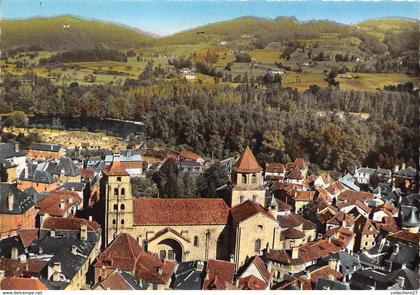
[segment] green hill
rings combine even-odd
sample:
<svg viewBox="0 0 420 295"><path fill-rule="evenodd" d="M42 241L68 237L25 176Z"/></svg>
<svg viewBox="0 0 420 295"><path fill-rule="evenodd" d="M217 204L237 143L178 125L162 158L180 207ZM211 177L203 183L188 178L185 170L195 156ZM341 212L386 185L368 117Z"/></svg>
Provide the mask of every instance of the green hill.
<svg viewBox="0 0 420 295"><path fill-rule="evenodd" d="M59 16L61 17L43 18L33 18L22 20L0 20L1 34L1 49L7 49L23 47L39 46L46 50L63 50L92 48L98 46L109 48L126 48L135 46L137 44L150 41L153 37L137 30L123 26L94 20L87 20L70 16Z"/></svg>
<svg viewBox="0 0 420 295"><path fill-rule="evenodd" d="M236 40L257 38L279 41L291 38L313 38L318 37L320 33L339 33L346 26L330 21L320 21L298 22L295 18L287 17L279 17L274 19L251 17L242 17L235 19L211 24L185 31L166 37L155 39L152 43L158 45L174 45L193 44Z"/></svg>

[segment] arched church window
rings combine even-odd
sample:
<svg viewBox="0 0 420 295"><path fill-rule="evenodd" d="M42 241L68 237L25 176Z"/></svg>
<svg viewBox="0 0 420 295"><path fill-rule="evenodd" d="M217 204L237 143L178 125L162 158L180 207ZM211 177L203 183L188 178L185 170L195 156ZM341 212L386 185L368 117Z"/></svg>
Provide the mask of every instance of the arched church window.
<svg viewBox="0 0 420 295"><path fill-rule="evenodd" d="M114 195L118 196L119 193L118 188L114 188Z"/></svg>
<svg viewBox="0 0 420 295"><path fill-rule="evenodd" d="M258 238L255 242L255 251L256 253L260 253L261 247L261 240L259 239Z"/></svg>
<svg viewBox="0 0 420 295"><path fill-rule="evenodd" d="M124 196L125 194L125 188L122 188L121 191L121 195Z"/></svg>
<svg viewBox="0 0 420 295"><path fill-rule="evenodd" d="M124 225L125 223L124 219L121 219L121 225Z"/></svg>
<svg viewBox="0 0 420 295"><path fill-rule="evenodd" d="M118 210L118 205L116 204L115 203L113 207L115 211Z"/></svg>
<svg viewBox="0 0 420 295"><path fill-rule="evenodd" d="M125 204L121 204L120 208L121 210L125 210Z"/></svg>
<svg viewBox="0 0 420 295"><path fill-rule="evenodd" d="M195 236L194 239L194 246L198 247L199 245L199 240L198 236Z"/></svg>

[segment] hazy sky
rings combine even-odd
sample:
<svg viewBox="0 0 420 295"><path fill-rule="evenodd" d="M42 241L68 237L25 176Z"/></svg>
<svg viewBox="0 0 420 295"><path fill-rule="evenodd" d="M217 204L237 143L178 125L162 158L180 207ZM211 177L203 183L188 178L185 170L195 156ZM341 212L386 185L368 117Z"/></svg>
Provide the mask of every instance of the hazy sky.
<svg viewBox="0 0 420 295"><path fill-rule="evenodd" d="M295 16L298 20L321 19L328 19L343 23L352 23L371 18L395 16L415 18L419 17L420 2L414 1L408 2L404 1L335 1L331 2L310 0L306 1L275 1L253 0L248 1L188 0L97 0L1 0L1 18L25 18L35 16L54 16L66 14L121 23L160 35L165 35L217 21L225 20L243 16L256 16L273 18L279 16Z"/></svg>

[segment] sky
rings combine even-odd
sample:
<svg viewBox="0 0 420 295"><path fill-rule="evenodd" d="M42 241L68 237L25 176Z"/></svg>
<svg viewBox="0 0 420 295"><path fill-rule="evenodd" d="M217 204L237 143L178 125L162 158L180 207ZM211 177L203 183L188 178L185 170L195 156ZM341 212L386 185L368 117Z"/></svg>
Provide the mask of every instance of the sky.
<svg viewBox="0 0 420 295"><path fill-rule="evenodd" d="M273 18L280 16L295 16L298 20L303 21L314 19L327 19L348 24L362 21L366 19L396 16L400 17L419 18L420 1L325 1L315 0L300 1L232 0L227 1L219 0L86 0L1 0L0 9L1 17L6 19L25 18L40 16L72 15L90 19L98 19L113 22L120 23L159 35L167 35L214 22L226 20L244 16L253 16Z"/></svg>

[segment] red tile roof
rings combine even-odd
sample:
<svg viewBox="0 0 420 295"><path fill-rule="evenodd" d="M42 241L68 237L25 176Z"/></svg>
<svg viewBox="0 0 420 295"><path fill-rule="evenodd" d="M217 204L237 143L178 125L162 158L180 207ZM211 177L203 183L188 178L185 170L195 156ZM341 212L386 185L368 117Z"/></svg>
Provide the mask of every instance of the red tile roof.
<svg viewBox="0 0 420 295"><path fill-rule="evenodd" d="M296 201L304 201L309 202L313 200L314 198L315 192L313 191L299 191L295 190L293 191L297 193L292 195Z"/></svg>
<svg viewBox="0 0 420 295"><path fill-rule="evenodd" d="M149 242L157 238L158 238L164 234L168 232L172 233L182 239L188 242L192 241L191 240L175 230L169 227L167 227L157 232L152 238L148 239L148 243Z"/></svg>
<svg viewBox="0 0 420 295"><path fill-rule="evenodd" d="M128 172L127 172L123 166L120 161L113 161L112 163L104 168L103 171L104 174L110 176L129 176Z"/></svg>
<svg viewBox="0 0 420 295"><path fill-rule="evenodd" d="M303 217L297 214L293 213L290 213L286 215L279 215L278 214L277 219L281 228L287 228L296 227L306 222L307 222L309 226L309 223L312 223Z"/></svg>
<svg viewBox="0 0 420 295"><path fill-rule="evenodd" d="M239 281L239 285L242 289L247 290L264 290L268 288L268 283L265 282L253 275L249 275L249 276L242 278Z"/></svg>
<svg viewBox="0 0 420 295"><path fill-rule="evenodd" d="M267 209L263 207L259 204L249 200L237 205L230 209L230 212L233 219L236 223L238 223L246 219L259 213L261 213L273 220L275 220L275 219Z"/></svg>
<svg viewBox="0 0 420 295"><path fill-rule="evenodd" d="M233 171L241 173L258 173L262 171L261 167L258 163L250 148L247 146L245 150L237 161L233 167Z"/></svg>
<svg viewBox="0 0 420 295"><path fill-rule="evenodd" d="M126 162L121 162L121 166L124 170L131 169L136 169L143 168L144 166L144 162L138 161L129 162L125 161Z"/></svg>
<svg viewBox="0 0 420 295"><path fill-rule="evenodd" d="M17 231L17 232L21 240L24 247L25 248L29 247L33 241L38 239L38 235L39 229L21 229Z"/></svg>
<svg viewBox="0 0 420 295"><path fill-rule="evenodd" d="M40 214L47 214L51 216L63 216L68 210L74 206L79 206L82 202L81 197L75 192L67 190L61 190L57 191L53 191L49 192L47 197L38 202L35 207L39 209ZM60 204L61 200L65 202L63 208L60 208Z"/></svg>
<svg viewBox="0 0 420 295"><path fill-rule="evenodd" d="M379 232L371 221L363 216L364 215L359 215L355 220L354 231L355 233L360 234L366 234L371 235L378 234Z"/></svg>
<svg viewBox="0 0 420 295"><path fill-rule="evenodd" d="M105 290L135 290L122 276L119 270L114 270L116 271L111 272L105 279L100 282L100 286Z"/></svg>
<svg viewBox="0 0 420 295"><path fill-rule="evenodd" d="M176 266L175 262L167 260L163 260L159 259L156 255L143 251L137 258L135 266L135 277L150 283L163 284L168 283L172 276Z"/></svg>
<svg viewBox="0 0 420 295"><path fill-rule="evenodd" d="M354 222L354 218L344 212L340 211L333 217L329 220L328 219L327 223L337 225L342 225L344 220L346 221L346 226L353 226Z"/></svg>
<svg viewBox="0 0 420 295"><path fill-rule="evenodd" d="M122 233L115 238L111 243L98 257L94 265L96 267L104 267L114 269L119 269L127 271L133 271L135 267L137 258L145 251L143 249L131 235L124 233Z"/></svg>
<svg viewBox="0 0 420 295"><path fill-rule="evenodd" d="M327 265L319 268L309 274L311 282L315 284L316 283L318 278L322 277L327 278L331 278L333 277L335 281L340 281L343 279L343 275L339 272L331 268Z"/></svg>
<svg viewBox="0 0 420 295"><path fill-rule="evenodd" d="M276 199L276 200L278 207L278 211L290 211L292 208L292 206L280 200Z"/></svg>
<svg viewBox="0 0 420 295"><path fill-rule="evenodd" d="M287 176L288 179L293 179L300 180L304 179L304 178L301 172L298 167L295 167Z"/></svg>
<svg viewBox="0 0 420 295"><path fill-rule="evenodd" d="M356 235L355 233L344 227L335 227L330 229L325 233L323 237L330 240L336 245L340 247L347 247L352 240L353 240Z"/></svg>
<svg viewBox="0 0 420 295"><path fill-rule="evenodd" d="M71 217L67 218L57 217L48 217L44 222L42 227L46 229L53 230L79 230L81 227L81 225L86 225L88 230L93 231L97 231L100 229L100 225L94 221L90 221L82 218Z"/></svg>
<svg viewBox="0 0 420 295"><path fill-rule="evenodd" d="M227 224L229 213L229 207L223 199L215 198L171 198L167 199L161 198L136 198L133 200L134 222L135 225L193 225L216 224Z"/></svg>
<svg viewBox="0 0 420 295"><path fill-rule="evenodd" d="M48 263L48 261L44 261L37 259L28 259L24 262L20 262L20 260L16 260L2 257L0 257L0 269L5 271L5 276L39 276L41 272Z"/></svg>
<svg viewBox="0 0 420 295"><path fill-rule="evenodd" d="M285 172L285 168L283 164L279 163L267 163L266 166L265 172L274 173L281 173Z"/></svg>
<svg viewBox="0 0 420 295"><path fill-rule="evenodd" d="M416 245L419 245L420 239L420 233L413 233L406 230L400 230L400 231L393 233L389 234L388 237L398 240L407 242L412 243Z"/></svg>
<svg viewBox="0 0 420 295"><path fill-rule="evenodd" d="M302 231L292 228L288 228L288 229L281 232L281 238L282 240L287 239L302 239L305 235Z"/></svg>
<svg viewBox="0 0 420 295"><path fill-rule="evenodd" d="M37 278L12 277L8 277L10 278L5 278L1 281L0 285L0 289L3 290L48 290L48 288Z"/></svg>
<svg viewBox="0 0 420 295"><path fill-rule="evenodd" d="M208 259L206 270L207 274L207 278L204 282L203 285L203 289L208 289L208 288L214 280L219 280L219 282L225 282L232 283L235 272L236 267L235 264L227 261L210 259L209 261Z"/></svg>
<svg viewBox="0 0 420 295"><path fill-rule="evenodd" d="M338 196L338 200L341 201L349 203L355 203L356 201L357 200L361 202L363 202L367 200L372 200L374 196L372 193L366 192L361 192L350 190L345 190Z"/></svg>
<svg viewBox="0 0 420 295"><path fill-rule="evenodd" d="M305 163L304 159L300 158L296 158L294 162L299 169L304 169L305 165Z"/></svg>
<svg viewBox="0 0 420 295"><path fill-rule="evenodd" d="M195 153L190 151L184 150L182 150L179 155L184 158L186 159L190 159L191 160L196 161L200 159L202 159L202 157Z"/></svg>
<svg viewBox="0 0 420 295"><path fill-rule="evenodd" d="M81 170L80 168L80 172L81 176L91 178L95 177L94 176L94 170L91 168L82 168Z"/></svg>

